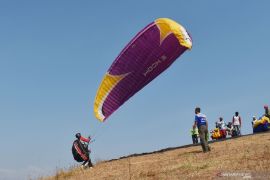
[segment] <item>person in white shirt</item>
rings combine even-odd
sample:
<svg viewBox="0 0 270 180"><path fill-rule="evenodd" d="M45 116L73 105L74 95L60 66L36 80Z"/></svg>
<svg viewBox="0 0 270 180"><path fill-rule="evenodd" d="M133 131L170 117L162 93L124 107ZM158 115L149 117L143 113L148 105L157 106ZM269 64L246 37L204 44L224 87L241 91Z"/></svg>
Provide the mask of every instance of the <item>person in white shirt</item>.
<svg viewBox="0 0 270 180"><path fill-rule="evenodd" d="M232 119L233 126L237 133L237 136L242 134L241 133L240 131L242 122L240 115L239 117L239 112L235 112L235 114Z"/></svg>
<svg viewBox="0 0 270 180"><path fill-rule="evenodd" d="M252 128L257 120L256 116L253 116L252 121Z"/></svg>
<svg viewBox="0 0 270 180"><path fill-rule="evenodd" d="M223 130L226 129L226 124L221 116L219 119L219 121L217 121L217 122L219 129Z"/></svg>
<svg viewBox="0 0 270 180"><path fill-rule="evenodd" d="M222 138L226 138L227 133L226 132L226 124L222 117L220 117L218 123L217 121L218 127L219 128Z"/></svg>

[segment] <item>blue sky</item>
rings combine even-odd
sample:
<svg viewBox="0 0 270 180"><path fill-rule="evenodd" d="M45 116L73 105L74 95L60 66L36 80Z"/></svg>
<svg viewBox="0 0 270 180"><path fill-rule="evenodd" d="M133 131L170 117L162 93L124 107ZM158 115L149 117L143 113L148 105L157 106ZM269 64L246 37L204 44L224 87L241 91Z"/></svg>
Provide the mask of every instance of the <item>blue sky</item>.
<svg viewBox="0 0 270 180"><path fill-rule="evenodd" d="M2 0L0 4L0 110L0 139L1 143L0 164L0 179L15 180L49 174L60 168L66 168L76 163L71 155L71 145L76 131L86 135L95 135L95 141L91 146L92 152L91 156L94 161L115 158L129 154L152 151L191 143L190 130L194 117L194 108L199 105L208 118L211 129L220 115L227 121L231 120L235 111L239 111L244 123L242 130L243 134L252 133L251 120L253 115L260 116L263 112L263 104L269 104L269 63L270 22L269 1L234 0L220 1L209 0L201 1L184 1L180 0L168 1L151 0L147 1L140 0L134 1L76 1L66 0L52 1L30 0L24 1L12 0L8 1ZM101 79L113 61L128 42L146 25L160 17L168 17L182 24L189 32L193 39L193 49L182 56L166 71L128 101L103 124L94 119L93 112L93 102Z"/></svg>

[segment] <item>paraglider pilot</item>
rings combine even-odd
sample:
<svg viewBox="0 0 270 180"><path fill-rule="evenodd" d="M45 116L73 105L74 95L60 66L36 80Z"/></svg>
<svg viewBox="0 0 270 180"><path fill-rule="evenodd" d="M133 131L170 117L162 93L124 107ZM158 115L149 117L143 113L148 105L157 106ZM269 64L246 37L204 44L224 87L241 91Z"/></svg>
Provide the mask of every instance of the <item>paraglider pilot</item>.
<svg viewBox="0 0 270 180"><path fill-rule="evenodd" d="M76 139L73 143L72 150L73 155L74 159L78 162L83 162L82 166L80 167L84 168L88 167L92 168L93 166L89 155L91 151L88 148L89 142L90 144L91 137L86 138L80 135L82 134L78 133L75 135Z"/></svg>

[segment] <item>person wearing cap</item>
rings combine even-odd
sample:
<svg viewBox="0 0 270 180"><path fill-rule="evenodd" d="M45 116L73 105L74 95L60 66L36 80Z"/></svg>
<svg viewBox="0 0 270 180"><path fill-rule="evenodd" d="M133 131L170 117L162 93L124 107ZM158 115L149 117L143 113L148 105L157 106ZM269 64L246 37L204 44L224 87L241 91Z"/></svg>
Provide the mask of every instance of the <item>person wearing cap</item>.
<svg viewBox="0 0 270 180"><path fill-rule="evenodd" d="M196 107L195 110L195 119L193 127L194 129L197 125L199 132L200 140L203 151L203 152L207 152L210 151L210 146L209 146L207 141L208 137L207 138L208 134L208 123L205 115L201 113L201 111L200 107Z"/></svg>
<svg viewBox="0 0 270 180"><path fill-rule="evenodd" d="M235 112L235 114L232 119L232 121L233 127L236 132L236 134L237 136L241 134L240 129L241 129L242 121L240 115L239 117L239 112Z"/></svg>

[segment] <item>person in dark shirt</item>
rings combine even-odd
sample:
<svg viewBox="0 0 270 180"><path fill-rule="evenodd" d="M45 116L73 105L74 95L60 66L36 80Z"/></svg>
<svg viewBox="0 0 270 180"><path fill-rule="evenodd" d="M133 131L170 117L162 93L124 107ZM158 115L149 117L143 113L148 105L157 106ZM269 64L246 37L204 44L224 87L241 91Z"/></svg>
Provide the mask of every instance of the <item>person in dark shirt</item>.
<svg viewBox="0 0 270 180"><path fill-rule="evenodd" d="M270 120L270 114L269 110L268 105L264 105L265 112L264 116L268 117Z"/></svg>
<svg viewBox="0 0 270 180"><path fill-rule="evenodd" d="M200 107L196 107L195 110L195 119L193 127L194 129L197 126L199 130L199 132L200 140L203 151L203 152L207 152L210 151L210 146L209 146L207 141L208 137L207 139L208 133L208 123L205 115L201 113L201 111Z"/></svg>
<svg viewBox="0 0 270 180"><path fill-rule="evenodd" d="M79 144L75 144L75 147L74 147L83 160L83 163L81 167L82 168L90 167L91 169L93 166L93 164L92 163L89 155L91 151L90 150L88 147L89 144L91 140L91 139L90 135L88 138L84 137L79 133L78 132L75 136L79 142Z"/></svg>

